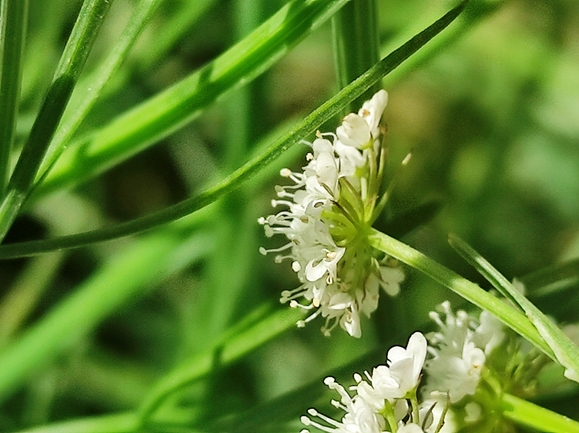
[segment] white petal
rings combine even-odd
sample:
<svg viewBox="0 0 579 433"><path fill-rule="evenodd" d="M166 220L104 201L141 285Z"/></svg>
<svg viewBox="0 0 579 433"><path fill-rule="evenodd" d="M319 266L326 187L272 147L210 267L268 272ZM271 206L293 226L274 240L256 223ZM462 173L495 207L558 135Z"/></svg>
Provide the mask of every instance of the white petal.
<svg viewBox="0 0 579 433"><path fill-rule="evenodd" d="M365 119L354 113L350 113L345 117L341 126L337 128L336 133L339 139L343 144L359 148L363 146L369 142L371 137L371 131Z"/></svg>

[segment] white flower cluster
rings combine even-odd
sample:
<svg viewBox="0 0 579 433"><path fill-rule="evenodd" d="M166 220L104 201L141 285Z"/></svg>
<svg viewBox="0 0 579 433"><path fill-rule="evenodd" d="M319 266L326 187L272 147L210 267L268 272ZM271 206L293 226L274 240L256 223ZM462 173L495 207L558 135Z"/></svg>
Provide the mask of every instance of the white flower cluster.
<svg viewBox="0 0 579 433"><path fill-rule="evenodd" d="M332 401L333 405L345 412L340 422L311 409L301 420L304 425L314 427L326 433L443 433L456 431L461 424L477 421L481 415L481 406L475 401L467 401L461 409L461 420L450 410L455 408L454 404L476 391L486 358L505 338L505 332L499 321L487 312L482 312L479 319L462 311L453 313L449 302L445 302L429 315L441 329L429 335L429 341L418 331L410 337L407 348L395 346L388 351L386 364L373 369L372 374L365 372L364 378L358 374L353 375L357 385L351 386L352 396L330 376L324 381L328 387L338 392L341 401ZM420 389L421 402L418 393L423 372L427 378L427 384Z"/></svg>
<svg viewBox="0 0 579 433"><path fill-rule="evenodd" d="M416 392L418 388L427 352L427 342L423 334L416 332L409 339L407 348L396 346L391 348L388 352L386 365L381 365L373 369L372 374L365 372L365 380L359 374L353 375L357 384L349 389L355 393L353 397L331 377L326 378L325 382L328 387L338 392L341 401L332 401L332 404L346 412L340 422L324 415L313 409L308 410L309 416L302 416L302 423L328 433L383 433L387 432L412 433L439 432L441 428L440 417L442 413L432 411L432 403L426 402L417 407ZM315 421L314 418L318 418L321 422Z"/></svg>
<svg viewBox="0 0 579 433"><path fill-rule="evenodd" d="M423 391L427 396L448 395L451 403L456 403L466 396L474 394L479 383L483 366L488 355L503 339L505 335L502 325L496 318L487 312L483 311L478 319L460 310L455 313L451 310L450 303L446 301L440 305L437 312L431 312L430 317L440 327L440 331L436 332L429 336L429 352L432 356L426 363L425 370L428 374L428 381Z"/></svg>
<svg viewBox="0 0 579 433"><path fill-rule="evenodd" d="M286 252L276 256L276 263L289 258L301 284L297 289L282 293L281 302L290 302L290 306L316 310L305 320L300 322L301 327L319 315L327 319L322 330L327 336L338 324L351 335L357 337L361 335L360 312L368 316L377 308L380 286L390 295L396 295L405 274L385 257L380 257L367 242L367 232L383 207L382 184L386 153L383 146L383 131L380 126L381 117L387 104L388 94L382 89L356 113L349 113L334 133L317 133L317 139L311 144L312 152L307 155L308 162L301 173L283 169L281 175L293 181L295 185L275 187L279 199L271 201L273 206L285 206L284 211L259 219L268 237L277 234L285 235L289 242L280 248L268 250L261 248L261 254Z"/></svg>

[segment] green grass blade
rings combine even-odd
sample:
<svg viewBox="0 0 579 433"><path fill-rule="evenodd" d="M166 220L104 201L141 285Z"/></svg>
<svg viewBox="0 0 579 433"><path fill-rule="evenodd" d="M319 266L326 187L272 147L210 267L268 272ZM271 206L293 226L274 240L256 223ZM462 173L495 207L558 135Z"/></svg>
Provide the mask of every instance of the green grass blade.
<svg viewBox="0 0 579 433"><path fill-rule="evenodd" d="M520 280L525 286L529 294L534 297L538 297L551 295L566 296L571 292L575 292L575 288L579 283L579 258L547 267L531 273L520 278Z"/></svg>
<svg viewBox="0 0 579 433"><path fill-rule="evenodd" d="M339 88L341 89L379 61L380 57L379 43L378 8L376 0L360 0L346 4L332 19L332 31L335 61ZM380 88L378 82L357 99L347 106L343 114L353 111L350 107L360 107L363 101L368 100Z"/></svg>
<svg viewBox="0 0 579 433"><path fill-rule="evenodd" d="M502 415L518 424L526 426L531 428L535 431L554 433L579 433L579 423L565 416L559 414L530 402L509 394L502 394L501 398L500 409Z"/></svg>
<svg viewBox="0 0 579 433"><path fill-rule="evenodd" d="M353 361L328 371L320 372L321 376L294 390L287 392L264 403L255 406L248 410L237 413L233 415L208 421L206 428L207 433L216 433L221 432L238 433L268 431L281 431L280 426L292 421L298 420L310 404L314 404L327 394L327 388L323 384L324 378L329 376L334 377L339 381L343 379L350 380L353 372L359 370L360 366L376 364L377 360L383 359L385 348L389 344L385 344L376 349L372 349Z"/></svg>
<svg viewBox="0 0 579 433"><path fill-rule="evenodd" d="M82 79L77 85L65 112L61 123L51 143L40 171L40 178L44 177L58 158L77 129L97 100L103 88L118 69L134 44L136 40L154 12L162 0L140 0L136 6L130 19L110 53L93 73Z"/></svg>
<svg viewBox="0 0 579 433"><path fill-rule="evenodd" d="M48 425L31 428L17 433L135 433L138 423L138 417L133 413L122 413L95 417L89 417L76 420L70 420Z"/></svg>
<svg viewBox="0 0 579 433"><path fill-rule="evenodd" d="M139 61L139 68L142 70L148 70L155 64L173 47L178 44L179 40L203 17L204 13L208 10L215 4L217 0L198 0L194 1L186 0L181 0L169 18L167 25L161 33L156 35L155 44L145 51Z"/></svg>
<svg viewBox="0 0 579 433"><path fill-rule="evenodd" d="M507 326L530 341L550 357L554 357L552 350L528 319L521 313L475 284L436 262L420 252L405 244L378 231L373 229L369 236L369 241L373 247L406 264L422 272L441 284L477 306L492 313Z"/></svg>
<svg viewBox="0 0 579 433"><path fill-rule="evenodd" d="M139 411L143 426L152 417L154 413L169 396L181 389L205 377L217 368L227 365L239 359L287 330L295 327L297 321L303 318L304 311L300 309L292 309L284 308L258 320L251 326L239 332L231 332L208 350L183 363L163 377L146 398Z"/></svg>
<svg viewBox="0 0 579 433"><path fill-rule="evenodd" d="M9 178L10 162L18 112L22 72L22 57L25 38L28 10L28 0L15 1L11 0L2 0L0 4L0 38L1 42L0 51L2 55L0 70L0 196L3 196Z"/></svg>
<svg viewBox="0 0 579 433"><path fill-rule="evenodd" d="M38 189L37 194L42 195L54 190L80 183L106 170L160 140L186 124L228 90L236 88L250 81L263 72L288 52L290 48L330 18L348 0L294 0L286 5L277 13L244 39L213 61L174 85L130 110L90 136L69 146L59 159Z"/></svg>
<svg viewBox="0 0 579 433"><path fill-rule="evenodd" d="M579 348L563 332L553 321L548 318L504 277L504 276L476 251L457 236L451 235L449 241L452 247L502 294L507 298L511 300L523 310L529 320L535 327L545 342L551 349L554 354L552 358L565 368L565 377L579 383Z"/></svg>
<svg viewBox="0 0 579 433"><path fill-rule="evenodd" d="M25 143L9 182L7 194L0 208L0 240L4 237L17 214L34 182L35 177L71 95L74 87L111 2L107 0L87 0L83 4L55 73L54 78L28 138Z"/></svg>
<svg viewBox="0 0 579 433"><path fill-rule="evenodd" d="M386 57L356 80L322 105L286 134L274 141L267 150L248 162L218 183L202 193L156 213L125 223L99 230L45 240L26 242L8 245L0 245L0 258L24 257L57 249L74 248L92 243L108 240L141 232L183 217L198 210L225 195L232 192L291 147L313 132L321 125L339 113L351 101L357 98L366 90L399 65L449 25L460 13L466 3L462 3Z"/></svg>
<svg viewBox="0 0 579 433"><path fill-rule="evenodd" d="M28 330L15 342L4 349L0 356L0 401L4 400L37 370L48 363L96 326L108 315L125 302L143 292L164 278L176 272L205 255L212 247L213 241L211 237L201 233L192 233L191 221L186 223L170 227L140 240L123 253L116 256L77 288L76 292L67 298Z"/></svg>
<svg viewBox="0 0 579 433"><path fill-rule="evenodd" d="M195 329L194 339L197 347L204 348L212 344L232 320L243 298L247 296L250 285L248 281L254 273L258 247L256 234L258 229L255 223L259 216L251 202L246 183L239 191L216 204L219 210L211 221L211 229L220 246L207 260L204 289L200 291L195 308L193 329ZM237 168L247 157L253 137L259 136L259 128L263 122L259 111L264 105L260 98L259 86L263 83L257 80L233 92L225 103L225 110L227 129L224 133L224 142L221 166L224 172L230 172ZM232 32L236 40L240 40L259 26L265 5L263 0L255 0L251 2L244 0L235 0L230 4L234 11L233 26ZM219 287L220 296L215 296L214 287Z"/></svg>

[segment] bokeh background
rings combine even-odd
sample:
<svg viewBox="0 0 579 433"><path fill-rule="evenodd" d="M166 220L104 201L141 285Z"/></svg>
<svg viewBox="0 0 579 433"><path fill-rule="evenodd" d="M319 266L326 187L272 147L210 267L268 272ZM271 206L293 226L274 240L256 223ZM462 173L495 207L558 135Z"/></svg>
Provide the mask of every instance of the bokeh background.
<svg viewBox="0 0 579 433"><path fill-rule="evenodd" d="M520 277L579 256L579 3L573 0L509 0L503 2L421 64L382 81L391 98L386 112L391 178L408 151L414 152L410 165L399 174L390 206L378 226L483 286L485 282L446 244L447 233L459 234L509 278ZM230 326L262 303L278 306L279 292L298 285L290 267L258 254L258 246L275 247L284 241L265 238L256 218L273 212L270 203L280 167L301 167L307 147L299 144L246 186L210 207L200 221L212 244L199 259L153 281L43 368L0 407L0 431L11 431L65 419L133 410L160 376L185 357L205 349ZM240 91L227 94L201 116L161 142L86 183L31 204L15 224L7 239L12 242L78 232L136 218L187 198L241 165L267 139L313 110L336 91L330 24L315 31L267 72ZM251 431L299 431L299 415L315 403L304 396L328 398L321 380L330 371L353 362L343 378L381 362L390 343L404 343L411 331L428 328L428 311L446 298L461 306L462 300L409 269L399 299L382 298L378 311L363 323L363 338L355 341L337 329L331 339L321 336L319 320L289 332L188 390L186 407L197 425L215 426L214 421L257 408L261 424ZM215 58L283 5L284 1L166 1L162 4L130 56L78 133L85 133L186 76L196 68ZM0 351L111 260L140 241L138 236L66 252L52 253L36 258L0 262ZM31 2L19 137L28 132L80 6L78 1ZM451 2L419 0L379 0L380 30L385 55L394 41L417 32L445 12ZM568 324L578 321L579 283L575 280L535 298L546 311ZM89 70L117 38L134 2L116 0L85 69ZM549 393L541 403L575 417L579 391L573 387L564 394ZM280 397L289 410L275 414L267 404ZM182 34L171 35L166 28L178 28L182 22Z"/></svg>

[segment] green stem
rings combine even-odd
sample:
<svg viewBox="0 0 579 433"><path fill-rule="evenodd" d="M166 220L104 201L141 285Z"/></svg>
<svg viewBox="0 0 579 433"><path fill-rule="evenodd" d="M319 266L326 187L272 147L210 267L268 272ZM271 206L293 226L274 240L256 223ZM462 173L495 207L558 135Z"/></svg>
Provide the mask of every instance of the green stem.
<svg viewBox="0 0 579 433"><path fill-rule="evenodd" d="M74 248L96 242L100 242L141 232L183 217L196 211L225 195L231 193L298 142L341 111L349 102L355 99L408 58L448 26L461 12L465 6L464 2L455 8L386 57L341 91L322 105L286 134L276 140L264 151L215 185L200 194L156 213L105 229L41 241L34 241L0 246L0 258L22 257L50 251L54 249Z"/></svg>
<svg viewBox="0 0 579 433"><path fill-rule="evenodd" d="M386 399L385 405L381 412L381 414L384 418L392 433L396 433L398 430L398 421L395 415L393 405Z"/></svg>
<svg viewBox="0 0 579 433"><path fill-rule="evenodd" d="M519 306L529 320L539 333L554 355L553 359L566 368L564 376L579 383L579 348L559 327L555 322L546 316L516 288L506 278L475 250L455 235L449 235L449 243L458 253L491 283L499 293L515 305Z"/></svg>
<svg viewBox="0 0 579 433"><path fill-rule="evenodd" d="M424 273L436 281L479 307L492 313L507 326L526 338L551 358L555 359L551 349L534 327L524 315L480 287L407 245L372 228L367 239L373 247L406 264Z"/></svg>
<svg viewBox="0 0 579 433"><path fill-rule="evenodd" d="M57 130L40 169L40 175L34 183L39 184L42 178L47 175L50 169L62 153L72 136L98 99L104 87L109 81L112 76L118 69L152 15L159 5L161 0L140 0L119 39L115 44L109 55L104 59L95 71L79 82L63 116L62 122Z"/></svg>
<svg viewBox="0 0 579 433"><path fill-rule="evenodd" d="M343 88L380 60L379 40L378 11L376 0L356 0L345 5L332 19L332 29L334 44L334 52L339 89ZM350 106L360 107L363 101L368 100L379 89L379 82L372 86L355 101L345 108L345 112L351 112Z"/></svg>
<svg viewBox="0 0 579 433"><path fill-rule="evenodd" d="M217 4L217 0L198 0L194 1L186 0L180 0L172 12L167 18L168 25L163 28L163 31L155 35L155 43L139 54L138 66L139 70L145 72L157 65L170 50L183 41L184 38L204 16L205 13Z"/></svg>
<svg viewBox="0 0 579 433"><path fill-rule="evenodd" d="M77 420L67 421L49 425L28 429L24 431L20 431L17 433L133 433L137 432L138 419L136 413L121 413L119 414L108 415L97 417L85 418Z"/></svg>
<svg viewBox="0 0 579 433"><path fill-rule="evenodd" d="M313 30L329 19L348 0L293 0L283 7L274 15L245 38L214 60L177 83L117 117L107 125L69 146L68 151L64 152L35 193L36 197L66 186L77 184L97 175L146 148L184 126L227 91L240 87L257 77L289 51L293 46Z"/></svg>
<svg viewBox="0 0 579 433"><path fill-rule="evenodd" d="M140 423L143 428L155 412L168 397L183 388L199 380L218 368L228 365L261 346L289 329L293 328L298 320L303 318L303 309L289 309L285 308L258 320L252 317L253 325L246 329L238 330L241 326L231 329L224 338L222 338L209 349L182 364L166 375L145 399L139 411L140 415Z"/></svg>
<svg viewBox="0 0 579 433"><path fill-rule="evenodd" d="M52 360L89 332L115 309L129 300L142 293L153 284L173 274L206 255L213 246L213 238L203 233L195 233L194 221L184 221L188 224L176 224L141 239L133 246L104 265L64 300L33 325L15 341L0 352L0 401L4 400L35 372Z"/></svg>
<svg viewBox="0 0 579 433"><path fill-rule="evenodd" d="M0 241L4 237L24 202L32 186L39 168L71 95L97 34L111 3L111 0L87 0L83 4L76 22L56 70L54 78L27 140L24 145L8 186L7 196L0 207Z"/></svg>
<svg viewBox="0 0 579 433"><path fill-rule="evenodd" d="M27 24L28 6L28 0L1 0L0 5L0 21L1 31L0 38L1 42L0 51L2 55L0 71L1 71L0 92L0 198L4 194L9 177L10 165L10 160L19 105L19 99L22 71L22 57Z"/></svg>
<svg viewBox="0 0 579 433"><path fill-rule="evenodd" d="M501 401L502 415L518 424L533 428L539 431L549 433L579 433L579 422L573 420L567 417L544 408L533 403L519 398L509 394L503 394Z"/></svg>

